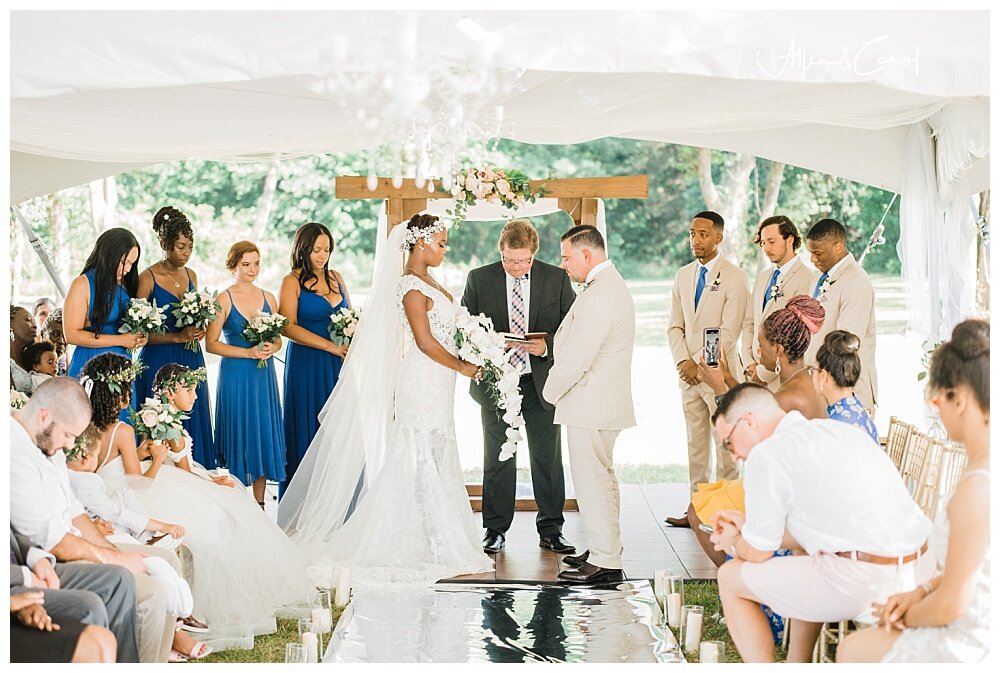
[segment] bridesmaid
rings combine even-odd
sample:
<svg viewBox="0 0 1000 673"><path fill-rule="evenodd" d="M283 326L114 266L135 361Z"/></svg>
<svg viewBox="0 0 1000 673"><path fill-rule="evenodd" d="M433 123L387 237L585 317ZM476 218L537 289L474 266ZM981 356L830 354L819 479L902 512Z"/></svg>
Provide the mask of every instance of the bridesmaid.
<svg viewBox="0 0 1000 673"><path fill-rule="evenodd" d="M279 497L296 471L318 428L318 416L337 382L348 347L335 345L329 338L328 325L332 313L351 306L341 273L327 268L334 244L329 230L320 223L308 223L298 229L294 237L290 272L282 281L279 312L290 320L284 332L290 342L287 347L284 374L284 429L286 445L286 480L280 484Z"/></svg>
<svg viewBox="0 0 1000 673"><path fill-rule="evenodd" d="M243 336L248 319L261 313L270 313L277 303L273 295L256 287L254 283L260 271L260 256L258 247L250 241L238 241L229 249L226 266L235 275L235 283L218 296L222 311L209 326L206 337L207 352L222 356L216 394L215 433L216 450L225 458L229 472L246 485L252 484L255 501L263 508L266 480L285 481L285 442L282 430L281 409L274 367L270 359L281 347L280 337L258 348L250 344ZM267 360L267 367L257 368L257 360Z"/></svg>
<svg viewBox="0 0 1000 673"><path fill-rule="evenodd" d="M198 351L190 351L183 345L190 341L200 341L205 335L205 331L191 326L179 329L171 312L184 294L197 289L198 284L197 275L186 266L193 252L194 234L190 221L180 210L167 206L160 209L153 218L152 227L158 238L164 259L146 268L138 277L138 295L155 301L158 306L166 307L166 333L159 335L150 335L149 342L141 352L140 358L146 367L136 381L137 405L154 396L154 377L161 366L170 363L181 364L192 370L205 367L205 357L199 345ZM197 388L197 401L183 424L193 441L194 460L209 469L216 467L216 452L212 435L210 401L207 382L202 381Z"/></svg>
<svg viewBox="0 0 1000 673"><path fill-rule="evenodd" d="M140 255L140 244L129 230L122 228L111 228L99 236L81 274L72 281L65 300L63 312L65 341L74 347L66 375L78 379L85 364L94 357L109 351L132 359L127 348L140 348L146 345L147 337L141 334L119 334L118 330L130 299L138 295L138 273L136 265ZM128 422L128 409L120 413L121 420ZM133 382L133 401L137 398Z"/></svg>

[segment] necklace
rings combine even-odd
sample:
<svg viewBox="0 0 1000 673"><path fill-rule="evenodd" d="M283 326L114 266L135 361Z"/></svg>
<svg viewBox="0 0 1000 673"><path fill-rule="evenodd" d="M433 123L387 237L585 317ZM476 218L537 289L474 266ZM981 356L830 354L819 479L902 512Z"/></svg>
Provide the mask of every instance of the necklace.
<svg viewBox="0 0 1000 673"><path fill-rule="evenodd" d="M181 287L180 283L176 279L176 278L166 271L166 267L162 261L160 262L161 270L165 276L166 274L168 278L174 283L176 289Z"/></svg>
<svg viewBox="0 0 1000 673"><path fill-rule="evenodd" d="M776 392L781 390L796 376L807 370L807 366L803 366L793 374L783 383L779 387Z"/></svg>
<svg viewBox="0 0 1000 673"><path fill-rule="evenodd" d="M434 287L443 293L446 293L443 287L441 286L432 278L416 271L412 268L408 266L404 269L411 272L415 275L427 281Z"/></svg>

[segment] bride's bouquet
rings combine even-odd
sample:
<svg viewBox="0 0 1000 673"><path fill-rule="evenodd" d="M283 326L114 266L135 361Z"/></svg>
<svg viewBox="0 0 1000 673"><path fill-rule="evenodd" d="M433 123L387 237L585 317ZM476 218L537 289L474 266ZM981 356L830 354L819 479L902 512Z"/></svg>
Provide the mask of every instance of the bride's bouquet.
<svg viewBox="0 0 1000 673"><path fill-rule="evenodd" d="M211 292L206 288L201 291L193 290L184 294L180 301L176 303L171 313L175 320L175 324L181 328L193 326L199 329L205 329L216 317L221 309L217 299L218 292ZM194 340L185 343L184 347L189 351L198 351L198 342Z"/></svg>
<svg viewBox="0 0 1000 673"><path fill-rule="evenodd" d="M521 412L522 397L519 391L520 373L516 367L508 361L509 354L504 348L504 338L494 330L491 320L482 314L473 317L464 306L457 310L455 339L459 357L482 368L481 384L487 386L488 394L500 409L504 410L503 419L509 426L506 431L507 439L502 446L499 458L502 462L513 456L522 437L520 430L525 424Z"/></svg>
<svg viewBox="0 0 1000 673"><path fill-rule="evenodd" d="M340 346L350 345L357 328L361 315L361 310L359 309L345 307L332 314L328 329L331 341Z"/></svg>
<svg viewBox="0 0 1000 673"><path fill-rule="evenodd" d="M288 322L287 318L277 313L261 313L249 320L247 325L242 334L252 345L257 346L272 341L279 336ZM257 363L257 368L263 368L267 366L267 360L259 359Z"/></svg>
<svg viewBox="0 0 1000 673"><path fill-rule="evenodd" d="M189 417L161 398L148 398L138 411L130 410L129 415L137 434L145 435L157 443L180 439L183 434L182 421Z"/></svg>
<svg viewBox="0 0 1000 673"><path fill-rule="evenodd" d="M161 334L166 330L165 313L165 307L158 307L154 299L152 303L145 299L136 297L130 300L125 313L125 318L117 331L122 334ZM134 354L137 349L129 348L129 353Z"/></svg>

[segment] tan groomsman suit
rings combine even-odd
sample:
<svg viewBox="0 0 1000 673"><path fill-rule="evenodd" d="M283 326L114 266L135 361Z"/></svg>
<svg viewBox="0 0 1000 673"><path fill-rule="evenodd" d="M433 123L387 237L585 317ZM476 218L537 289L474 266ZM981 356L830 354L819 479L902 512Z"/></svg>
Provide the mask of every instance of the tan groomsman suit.
<svg viewBox="0 0 1000 673"><path fill-rule="evenodd" d="M667 335L675 366L685 360L699 361L704 343L704 328L721 328L721 342L734 377L742 379L742 368L738 341L740 337L749 299L747 274L722 256L721 252L706 265L709 269L700 302L695 309L695 291L701 263L697 260L679 269L674 283L671 315ZM696 484L713 481L711 471L710 448L713 429L710 420L716 408L714 391L706 383L689 385L680 380L688 440L689 475L692 492ZM720 442L716 441L716 466L717 478L733 479L737 477L736 465L729 453L721 448Z"/></svg>
<svg viewBox="0 0 1000 673"><path fill-rule="evenodd" d="M751 363L760 361L759 329L765 319L777 310L784 308L791 297L798 295L811 295L818 275L796 255L781 268L775 285L776 290L765 304L764 299L775 266L769 265L757 275L746 311L746 316L743 323L741 344L742 358L745 367ZM756 374L773 392L780 386L778 375L758 364Z"/></svg>
<svg viewBox="0 0 1000 673"><path fill-rule="evenodd" d="M571 472L590 553L588 563L606 569L622 569L622 546L620 530L620 495L613 465L613 449L619 431L636 425L631 386L631 367L635 336L635 312L633 300L622 277L609 260L595 267L588 276L588 285L578 296L554 336L553 349L554 362L543 390L543 397L556 406L554 423L567 426L568 448Z"/></svg>
<svg viewBox="0 0 1000 673"><path fill-rule="evenodd" d="M844 258L830 269L827 281L818 290L817 298L825 310L824 322L819 332L813 336L805 356L806 364L816 365L816 354L827 334L835 330L845 330L859 337L861 344L859 354L861 362L861 374L855 388L855 393L866 409L872 412L877 404L877 378L875 357L876 339L875 296L873 285L866 273L857 263L849 252Z"/></svg>

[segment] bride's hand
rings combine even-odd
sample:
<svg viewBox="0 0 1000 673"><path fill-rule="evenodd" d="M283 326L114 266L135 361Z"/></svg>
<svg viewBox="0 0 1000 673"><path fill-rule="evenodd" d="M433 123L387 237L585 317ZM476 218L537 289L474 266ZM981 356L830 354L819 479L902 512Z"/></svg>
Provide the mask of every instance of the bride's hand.
<svg viewBox="0 0 1000 673"><path fill-rule="evenodd" d="M460 371L462 375L472 378L478 382L481 378L482 375L481 368L469 362L463 361Z"/></svg>

